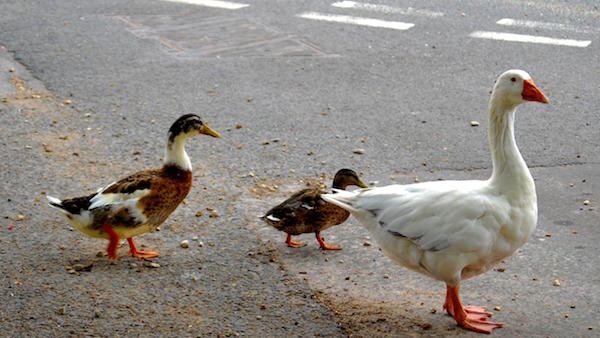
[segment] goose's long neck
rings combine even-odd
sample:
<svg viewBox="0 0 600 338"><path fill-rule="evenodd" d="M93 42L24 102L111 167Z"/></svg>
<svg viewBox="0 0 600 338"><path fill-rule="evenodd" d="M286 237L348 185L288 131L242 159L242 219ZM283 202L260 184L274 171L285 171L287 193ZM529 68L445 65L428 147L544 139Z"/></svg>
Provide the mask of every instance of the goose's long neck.
<svg viewBox="0 0 600 338"><path fill-rule="evenodd" d="M191 171L192 169L191 163L190 159L185 150L185 145L186 135L178 135L173 140L169 139L166 150L165 159L164 161L165 165L174 165L184 170Z"/></svg>
<svg viewBox="0 0 600 338"><path fill-rule="evenodd" d="M525 189L535 191L533 180L525 162L520 153L515 140L514 133L514 124L516 105L505 102L493 96L490 102L489 129L489 144L492 157L493 167L493 173L490 182L501 189L511 191Z"/></svg>

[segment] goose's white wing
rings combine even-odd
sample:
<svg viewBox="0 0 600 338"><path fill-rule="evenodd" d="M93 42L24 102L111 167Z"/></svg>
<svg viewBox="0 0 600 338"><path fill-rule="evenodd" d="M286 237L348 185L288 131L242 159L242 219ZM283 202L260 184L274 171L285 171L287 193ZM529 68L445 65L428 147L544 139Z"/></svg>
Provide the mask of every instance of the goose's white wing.
<svg viewBox="0 0 600 338"><path fill-rule="evenodd" d="M479 251L493 245L502 224L508 222L510 205L502 198L494 198L488 191L484 181L435 181L408 185L396 185L358 190L353 192L339 191L334 194L323 195L324 199L350 211L371 230L384 230L391 235L409 240L417 245L422 250L434 252L451 248L463 252Z"/></svg>

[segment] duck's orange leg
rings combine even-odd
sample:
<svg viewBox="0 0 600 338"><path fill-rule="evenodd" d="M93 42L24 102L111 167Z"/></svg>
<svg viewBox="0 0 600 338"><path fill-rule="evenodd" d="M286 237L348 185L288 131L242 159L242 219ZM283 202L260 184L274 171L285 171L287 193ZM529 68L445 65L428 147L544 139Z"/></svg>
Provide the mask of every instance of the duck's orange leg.
<svg viewBox="0 0 600 338"><path fill-rule="evenodd" d="M130 237L131 238L127 238L130 248L130 252L133 257L142 258L150 258L159 256L159 252L153 251L139 251L136 246L132 238Z"/></svg>
<svg viewBox="0 0 600 338"><path fill-rule="evenodd" d="M459 295L459 286L451 286L447 285L447 295L446 302L443 307L453 316L457 323L459 325L466 329L478 332L491 334L493 329L503 327L503 323L491 322L486 319L490 314L485 311L485 307L463 307ZM470 308L469 312L466 308Z"/></svg>
<svg viewBox="0 0 600 338"><path fill-rule="evenodd" d="M289 247L296 248L302 247L306 245L305 243L297 242L293 241L290 234L287 234L287 237L285 242Z"/></svg>
<svg viewBox="0 0 600 338"><path fill-rule="evenodd" d="M330 245L324 242L324 241L320 235L320 233L319 231L315 231L316 238L319 243L321 248L324 250L341 250L342 248L341 246L335 245Z"/></svg>
<svg viewBox="0 0 600 338"><path fill-rule="evenodd" d="M109 236L109 243L107 249L107 256L111 259L117 260L117 248L119 244L119 237L117 233L107 224L102 224L102 228Z"/></svg>

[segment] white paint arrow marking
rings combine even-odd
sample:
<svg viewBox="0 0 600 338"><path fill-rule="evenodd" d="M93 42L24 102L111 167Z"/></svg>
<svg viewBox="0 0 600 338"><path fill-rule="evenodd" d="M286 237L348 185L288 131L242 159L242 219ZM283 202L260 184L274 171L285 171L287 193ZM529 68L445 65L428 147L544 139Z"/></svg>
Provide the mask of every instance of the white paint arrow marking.
<svg viewBox="0 0 600 338"><path fill-rule="evenodd" d="M343 1L339 2L335 2L330 6L341 8L357 9L366 10L385 13L388 14L417 15L432 17L439 17L444 15L444 13L426 10L416 9L411 7L405 8L391 7L391 6L375 4L364 3L352 1Z"/></svg>
<svg viewBox="0 0 600 338"><path fill-rule="evenodd" d="M386 28L400 30L407 30L413 27L415 24L396 21L388 21L376 19L349 16L341 15L323 14L314 12L304 13L296 15L302 18L316 20L349 24L359 25L364 26Z"/></svg>
<svg viewBox="0 0 600 338"><path fill-rule="evenodd" d="M590 45L592 41L585 40L558 39L554 38L538 36L526 35L507 33L498 32L480 31L476 31L469 34L470 37L487 39L529 43L548 44L565 46L578 47L584 48Z"/></svg>
<svg viewBox="0 0 600 338"><path fill-rule="evenodd" d="M202 6L220 8L234 10L250 6L248 4L238 3L225 1L213 0L162 0L165 1L192 4Z"/></svg>

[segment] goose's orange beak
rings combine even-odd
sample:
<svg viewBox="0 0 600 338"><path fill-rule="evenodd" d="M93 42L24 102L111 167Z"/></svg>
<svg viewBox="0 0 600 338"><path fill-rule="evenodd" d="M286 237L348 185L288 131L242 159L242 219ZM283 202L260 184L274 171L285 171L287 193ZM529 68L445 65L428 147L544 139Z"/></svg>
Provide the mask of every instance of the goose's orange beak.
<svg viewBox="0 0 600 338"><path fill-rule="evenodd" d="M523 81L523 87L522 96L524 100L530 101L534 101L544 103L549 103L548 99L543 93L535 84L532 79L528 79Z"/></svg>

